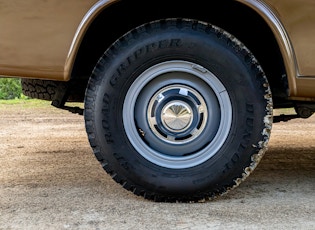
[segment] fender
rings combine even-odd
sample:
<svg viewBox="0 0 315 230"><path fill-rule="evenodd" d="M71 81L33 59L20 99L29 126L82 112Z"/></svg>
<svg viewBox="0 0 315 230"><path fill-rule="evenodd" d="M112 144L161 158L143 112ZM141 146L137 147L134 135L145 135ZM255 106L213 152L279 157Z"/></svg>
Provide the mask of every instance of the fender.
<svg viewBox="0 0 315 230"><path fill-rule="evenodd" d="M298 70L295 53L293 49L292 44L286 31L282 23L280 22L279 17L276 12L271 9L267 4L262 1L258 0L235 0L246 5L258 13L265 21L271 29L276 39L281 51L285 66L289 85L289 96L293 96L297 95L297 87L296 78L298 75Z"/></svg>
<svg viewBox="0 0 315 230"><path fill-rule="evenodd" d="M75 61L76 56L80 46L82 40L86 32L90 25L93 21L99 14L101 12L106 8L113 4L114 3L121 1L119 0L99 0L98 2L93 5L83 18L81 22L78 27L71 44L66 60L64 72L65 74L64 78L65 80L69 80L70 79L70 75Z"/></svg>
<svg viewBox="0 0 315 230"><path fill-rule="evenodd" d="M288 35L276 12L271 9L266 3L260 0L235 0L245 5L253 10L260 15L269 26L274 34L280 48L283 58L287 74L289 85L290 95L293 96L297 94L296 78L298 75L298 71L296 59L293 48ZM106 8L112 4L117 2L121 0L99 0L87 13L82 20L76 32L67 56L64 72L65 74L64 79L69 81L70 76L78 50L79 50L80 44L89 26L98 15L101 12Z"/></svg>
<svg viewBox="0 0 315 230"><path fill-rule="evenodd" d="M291 21L280 21L285 19L282 14L284 12L278 12L276 8L273 7L269 0L234 0L256 12L266 23L271 30L278 44L283 59L289 86L288 92L289 98L297 100L312 100L311 98L315 96L313 89L315 85L315 78L311 73L315 72L315 67L314 67L308 63L311 61L310 56L312 50L315 50L315 46L312 46L311 49L307 50L301 48L301 41L292 39L292 35L297 36L297 35L305 37L305 32L302 34L296 31L288 31L287 26L291 27L294 26ZM99 0L92 6L83 18L77 29L72 41L66 60L63 73L64 73L63 80L68 81L70 78L71 72L82 40L89 27L96 17L104 10L111 5L120 1L121 0ZM287 3L287 11L290 6L298 0L294 0ZM311 35L308 40L313 39ZM315 22L315 17L311 19ZM306 51L309 55L304 55ZM305 29L311 29L306 27L305 27Z"/></svg>

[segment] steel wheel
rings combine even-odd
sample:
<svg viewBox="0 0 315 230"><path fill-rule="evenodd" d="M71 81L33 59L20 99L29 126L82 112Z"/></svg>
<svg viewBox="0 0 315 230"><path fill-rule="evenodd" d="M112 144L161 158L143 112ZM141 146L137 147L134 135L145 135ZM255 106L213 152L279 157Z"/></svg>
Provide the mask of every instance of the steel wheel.
<svg viewBox="0 0 315 230"><path fill-rule="evenodd" d="M231 103L226 89L217 77L209 71L203 67L190 62L182 61L171 61L158 64L150 68L138 77L136 81L132 84L126 96L123 109L123 120L127 136L134 147L144 158L157 165L175 169L193 167L206 161L215 154L225 141L230 129L232 117Z"/></svg>

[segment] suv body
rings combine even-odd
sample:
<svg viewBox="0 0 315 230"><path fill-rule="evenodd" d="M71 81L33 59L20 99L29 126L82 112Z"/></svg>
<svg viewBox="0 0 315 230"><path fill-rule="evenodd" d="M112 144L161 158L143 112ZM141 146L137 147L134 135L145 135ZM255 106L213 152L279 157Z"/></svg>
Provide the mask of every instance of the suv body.
<svg viewBox="0 0 315 230"><path fill-rule="evenodd" d="M315 110L315 26L315 5L312 0L301 1L297 0L229 0L207 3L200 1L189 4L178 1L85 0L49 1L31 0L23 2L0 0L0 76L22 78L23 92L28 96L52 101L54 106L84 114L88 137L96 157L108 173L125 188L150 200L163 201L196 201L216 197L235 187L249 175L266 151L272 123L301 117L306 118L311 116ZM296 114L278 117L272 115L273 108L292 108L296 109ZM84 109L73 109L64 105L68 101L85 102Z"/></svg>

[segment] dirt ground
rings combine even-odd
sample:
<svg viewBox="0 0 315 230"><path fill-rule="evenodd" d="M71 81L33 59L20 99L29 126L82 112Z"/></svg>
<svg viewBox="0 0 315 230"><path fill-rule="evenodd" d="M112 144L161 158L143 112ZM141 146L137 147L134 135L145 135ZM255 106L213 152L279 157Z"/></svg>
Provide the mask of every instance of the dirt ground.
<svg viewBox="0 0 315 230"><path fill-rule="evenodd" d="M300 119L274 124L268 152L252 175L236 189L215 201L194 204L172 203L156 203L142 199L125 190L107 175L95 158L89 145L85 131L83 117L45 105L34 108L22 104L0 106L0 229L140 229L260 229L315 229L315 116L305 120Z"/></svg>

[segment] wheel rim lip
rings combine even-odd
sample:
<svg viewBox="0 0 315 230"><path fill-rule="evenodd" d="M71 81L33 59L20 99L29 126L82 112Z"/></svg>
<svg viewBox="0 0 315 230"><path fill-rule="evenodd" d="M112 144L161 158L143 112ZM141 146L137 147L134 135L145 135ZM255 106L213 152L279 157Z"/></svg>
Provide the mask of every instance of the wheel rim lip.
<svg viewBox="0 0 315 230"><path fill-rule="evenodd" d="M225 142L230 130L232 122L232 105L227 90L218 78L212 73L203 67L190 62L178 60L174 60L157 64L146 70L133 82L128 91L125 98L123 108L123 123L126 135L137 152L149 161L159 166L174 169L179 169L193 167L198 165L208 160L216 154ZM150 81L163 74L174 71L183 72L191 74L202 80L207 84L208 84L215 94L218 101L221 115L219 127L216 134L209 144L202 149L190 155L177 157L166 155L155 150L150 147L143 141L138 132L135 122L135 116L134 111L137 99L142 90Z"/></svg>

